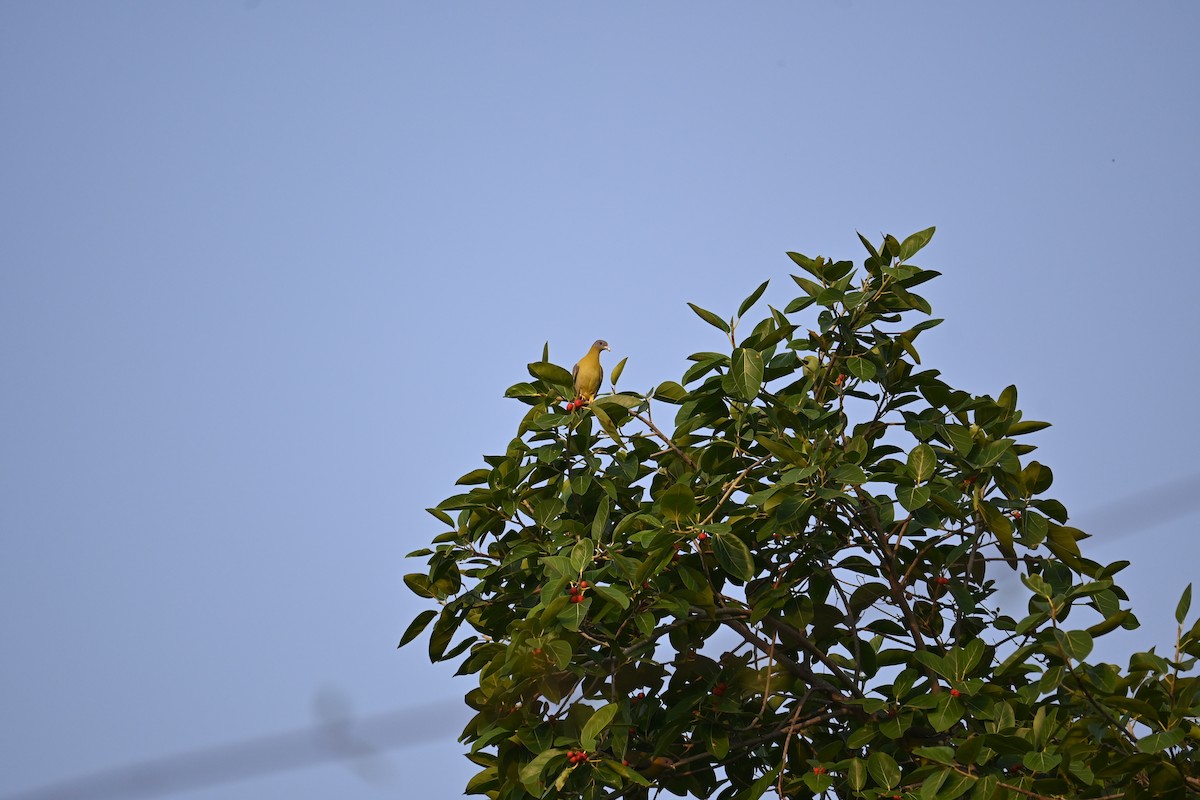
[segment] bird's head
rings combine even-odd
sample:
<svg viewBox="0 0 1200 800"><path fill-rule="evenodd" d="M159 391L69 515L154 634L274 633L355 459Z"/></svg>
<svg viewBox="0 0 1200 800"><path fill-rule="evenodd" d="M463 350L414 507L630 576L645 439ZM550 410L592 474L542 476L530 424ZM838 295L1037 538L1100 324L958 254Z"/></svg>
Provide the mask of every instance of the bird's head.
<svg viewBox="0 0 1200 800"><path fill-rule="evenodd" d="M609 344L605 340L599 339L594 342L591 348L599 352L600 351L611 351Z"/></svg>

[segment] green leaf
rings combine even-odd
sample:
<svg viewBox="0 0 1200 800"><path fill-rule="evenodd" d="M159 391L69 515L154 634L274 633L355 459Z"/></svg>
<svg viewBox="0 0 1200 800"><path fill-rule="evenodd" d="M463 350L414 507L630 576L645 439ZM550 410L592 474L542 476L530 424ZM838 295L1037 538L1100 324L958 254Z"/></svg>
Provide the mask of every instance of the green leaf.
<svg viewBox="0 0 1200 800"><path fill-rule="evenodd" d="M548 643L546 647L554 658L554 662L559 669L564 669L570 661L572 654L571 645L567 642L559 638Z"/></svg>
<svg viewBox="0 0 1200 800"><path fill-rule="evenodd" d="M586 596L580 603L568 602L565 608L556 615L555 619L567 629L573 631L578 631L583 621L586 619L588 611L592 602L592 598Z"/></svg>
<svg viewBox="0 0 1200 800"><path fill-rule="evenodd" d="M1016 422L1010 425L1006 433L1009 436L1017 436L1038 431L1050 427L1051 423L1039 421L1022 421Z"/></svg>
<svg viewBox="0 0 1200 800"><path fill-rule="evenodd" d="M963 425L945 425L943 430L946 439L957 454L964 456L970 452L974 445L974 441L969 429Z"/></svg>
<svg viewBox="0 0 1200 800"><path fill-rule="evenodd" d="M520 781L532 795L539 797L545 792L545 787L541 776L549 762L556 757L563 755L565 751L555 748L543 751L522 767L519 774Z"/></svg>
<svg viewBox="0 0 1200 800"><path fill-rule="evenodd" d="M861 242L874 259L879 257L879 253L870 241L860 233L856 232Z"/></svg>
<svg viewBox="0 0 1200 800"><path fill-rule="evenodd" d="M592 587L593 591L599 596L623 609L629 608L630 603L629 598L619 589L614 586L605 586L597 585Z"/></svg>
<svg viewBox="0 0 1200 800"><path fill-rule="evenodd" d="M916 747L913 752L916 755L941 764L953 765L955 761L954 749L947 746Z"/></svg>
<svg viewBox="0 0 1200 800"><path fill-rule="evenodd" d="M683 402L686 398L688 394L687 390L680 384L674 381L667 381L660 384L654 391L653 395L655 399L661 399L667 402L675 404Z"/></svg>
<svg viewBox="0 0 1200 800"><path fill-rule="evenodd" d="M456 485L474 485L487 483L492 470L489 468L479 468L464 475L456 481Z"/></svg>
<svg viewBox="0 0 1200 800"><path fill-rule="evenodd" d="M609 518L611 501L606 497L602 497L599 502L595 513L591 527L591 538L596 541L601 541L604 537Z"/></svg>
<svg viewBox="0 0 1200 800"><path fill-rule="evenodd" d="M419 596L427 598L435 598L435 593L431 587L428 575L421 573L410 573L403 576L403 581L411 591Z"/></svg>
<svg viewBox="0 0 1200 800"><path fill-rule="evenodd" d="M890 789L898 785L901 779L901 771L895 759L887 753L878 750L871 753L868 759L867 768L873 779L882 787Z"/></svg>
<svg viewBox="0 0 1200 800"><path fill-rule="evenodd" d="M748 311L761 296L769 284L769 280L764 282L742 302L739 307L737 316L740 318Z"/></svg>
<svg viewBox="0 0 1200 800"><path fill-rule="evenodd" d="M1059 755L1042 752L1028 752L1023 756L1022 761L1023 765L1032 772L1038 773L1049 772L1053 770L1061 763L1062 759Z"/></svg>
<svg viewBox="0 0 1200 800"><path fill-rule="evenodd" d="M581 573L591 563L595 553L595 544L591 539L585 538L578 541L573 548L570 556L571 566L576 573Z"/></svg>
<svg viewBox="0 0 1200 800"><path fill-rule="evenodd" d="M852 375L864 381L870 381L875 377L876 369L875 365L870 361L864 358L857 356L852 356L847 361L847 368Z"/></svg>
<svg viewBox="0 0 1200 800"><path fill-rule="evenodd" d="M966 709L961 700L946 692L945 692L938 696L936 707L929 713L928 718L930 723L939 734L947 730L961 719Z"/></svg>
<svg viewBox="0 0 1200 800"><path fill-rule="evenodd" d="M1008 385L1000 394L997 404L1011 413L1016 410L1017 396L1017 389L1015 385Z"/></svg>
<svg viewBox="0 0 1200 800"><path fill-rule="evenodd" d="M922 443L914 448L908 455L908 465L916 481L921 482L927 481L933 474L937 464L937 458L935 453L929 445Z"/></svg>
<svg viewBox="0 0 1200 800"><path fill-rule="evenodd" d="M1086 631L1078 630L1067 632L1055 629L1054 634L1058 643L1068 657L1076 661L1081 661L1086 658L1093 648L1093 636Z"/></svg>
<svg viewBox="0 0 1200 800"><path fill-rule="evenodd" d="M562 367L548 362L533 362L528 365L528 371L534 377L557 385L569 387L573 385L572 374Z"/></svg>
<svg viewBox="0 0 1200 800"><path fill-rule="evenodd" d="M860 791L866 786L867 778L867 769L866 762L856 757L851 759L847 771L847 778L851 789L855 791Z"/></svg>
<svg viewBox="0 0 1200 800"><path fill-rule="evenodd" d="M934 235L936 227L930 227L906 237L899 247L899 257L902 261L906 261L927 245Z"/></svg>
<svg viewBox="0 0 1200 800"><path fill-rule="evenodd" d="M951 774L949 770L942 769L932 773L923 781L918 793L918 797L922 800L934 800L939 797L938 791L945 782L947 777ZM954 795L948 794L944 796L949 800Z"/></svg>
<svg viewBox="0 0 1200 800"><path fill-rule="evenodd" d="M398 647L402 647L409 642L418 636L437 615L437 611L432 609L428 609L419 613L405 631L400 640Z"/></svg>
<svg viewBox="0 0 1200 800"><path fill-rule="evenodd" d="M1146 753L1156 753L1171 747L1179 745L1184 739L1187 731L1181 726L1167 731L1157 732L1138 739L1137 745L1139 749Z"/></svg>
<svg viewBox="0 0 1200 800"><path fill-rule="evenodd" d="M688 301L688 304L696 314L710 324L720 329L726 333L730 333L730 327L725 321L715 314Z"/></svg>
<svg viewBox="0 0 1200 800"><path fill-rule="evenodd" d="M713 756L718 760L724 759L728 753L730 745L728 735L725 731L719 730L714 730L710 736L709 745L709 749Z"/></svg>
<svg viewBox="0 0 1200 800"><path fill-rule="evenodd" d="M799 253L789 251L785 254L795 263L803 269L816 277L821 278L824 259L820 257L814 259ZM791 277L799 283L802 280L793 274Z"/></svg>
<svg viewBox="0 0 1200 800"><path fill-rule="evenodd" d="M1021 470L1021 480L1028 495L1041 494L1049 488L1053 481L1053 474L1050 468L1036 461L1031 461Z"/></svg>
<svg viewBox="0 0 1200 800"><path fill-rule="evenodd" d="M554 528L565 511L565 504L556 496L536 503L531 512L534 519L541 527L549 529Z"/></svg>
<svg viewBox="0 0 1200 800"><path fill-rule="evenodd" d="M1093 784L1095 780L1095 776L1093 771L1087 763L1072 760L1069 764L1068 769L1071 774L1087 785Z"/></svg>
<svg viewBox="0 0 1200 800"><path fill-rule="evenodd" d="M750 581L754 576L756 571L750 550L742 540L732 533L718 533L713 536L713 554L721 567L727 574L744 582Z"/></svg>
<svg viewBox="0 0 1200 800"><path fill-rule="evenodd" d="M989 501L981 501L978 505L988 527L997 538L997 543L1002 553L1010 558L1015 557L1014 540L1014 528L1011 518L1002 512L993 504Z"/></svg>
<svg viewBox="0 0 1200 800"><path fill-rule="evenodd" d="M860 466L853 464L844 464L834 469L830 474L830 479L836 484L845 484L860 485L868 481L868 477Z"/></svg>
<svg viewBox="0 0 1200 800"><path fill-rule="evenodd" d="M1087 632L1094 637L1100 636L1108 633L1123 625L1128 620L1133 619L1133 614L1128 610L1120 610L1107 617L1102 621L1087 628Z"/></svg>
<svg viewBox="0 0 1200 800"><path fill-rule="evenodd" d="M739 398L747 402L753 401L757 396L761 388L764 374L764 366L761 354L756 350L748 348L738 348L733 352L730 375L737 389L737 394Z"/></svg>
<svg viewBox="0 0 1200 800"><path fill-rule="evenodd" d="M896 493L897 498L903 507L910 512L914 511L926 505L930 499L931 491L929 486L913 487L915 486L903 486L897 488Z"/></svg>
<svg viewBox="0 0 1200 800"><path fill-rule="evenodd" d="M685 484L675 484L661 494L658 499L659 506L663 514L673 521L679 523L691 516L696 511L696 503L692 490Z"/></svg>
<svg viewBox="0 0 1200 800"><path fill-rule="evenodd" d="M575 579L579 573L578 569L574 567L570 558L563 555L551 555L541 557L540 561L542 565L548 569L553 575L546 576L552 579L555 575L560 578Z"/></svg>
<svg viewBox="0 0 1200 800"><path fill-rule="evenodd" d="M622 373L628 358L629 357L623 357L612 369L610 378L611 384L615 386L619 379Z"/></svg>
<svg viewBox="0 0 1200 800"><path fill-rule="evenodd" d="M612 722L619 709L618 703L610 703L596 710L583 727L580 734L580 746L587 751L593 751L596 747L596 741L599 736Z"/></svg>
<svg viewBox="0 0 1200 800"><path fill-rule="evenodd" d="M597 405L593 404L588 407L589 409L599 422L609 437L620 446L624 447L624 442L617 427L612 420L610 416Z"/></svg>
<svg viewBox="0 0 1200 800"><path fill-rule="evenodd" d="M498 779L498 770L493 766L480 771L469 780L464 791L465 795L474 795L485 794L489 788L494 788L494 784Z"/></svg>
<svg viewBox="0 0 1200 800"><path fill-rule="evenodd" d="M976 456L972 460L975 465L980 468L986 468L993 465L999 461L1012 444L1011 440L1002 439L995 441L989 442L981 448Z"/></svg>
<svg viewBox="0 0 1200 800"><path fill-rule="evenodd" d="M1176 609L1175 615L1178 625L1183 625L1185 619L1190 608L1192 592L1192 584L1189 583L1182 594Z"/></svg>

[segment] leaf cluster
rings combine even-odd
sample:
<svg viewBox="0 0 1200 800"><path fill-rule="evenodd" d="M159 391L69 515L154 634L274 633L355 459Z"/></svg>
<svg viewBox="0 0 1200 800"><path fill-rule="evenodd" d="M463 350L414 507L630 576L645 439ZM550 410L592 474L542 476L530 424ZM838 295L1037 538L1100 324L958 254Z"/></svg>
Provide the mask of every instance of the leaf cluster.
<svg viewBox="0 0 1200 800"><path fill-rule="evenodd" d="M1185 631L1191 587L1178 607L1179 634L1172 657L1137 653L1126 668L1087 661L1096 637L1138 624L1114 578L1125 563L1103 565L1085 557L1064 505L1046 495L1054 478L1026 438L1048 424L1023 418L1013 385L993 397L953 388L920 362L917 337L940 322L916 288L939 274L910 263L933 235L933 229L870 243L863 266L791 253L799 296L738 334L767 285L758 287L729 319L693 305L729 347L693 354L683 377L644 393L615 390L580 411L563 411L571 376L545 353L506 395L530 406L507 450L458 480L464 489L429 511L448 528L422 551L428 569L404 577L410 589L437 605L418 614L400 641L405 645L428 628L431 660L459 660L459 674L477 676L466 702L477 712L461 736L480 769L466 791L497 799L645 797L652 788L680 795L750 800L760 797L1091 798L1183 796L1200 792L1196 761L1200 684L1192 673L1200 650L1200 622ZM1020 576L1025 612L1003 614L994 597L1004 573Z"/></svg>

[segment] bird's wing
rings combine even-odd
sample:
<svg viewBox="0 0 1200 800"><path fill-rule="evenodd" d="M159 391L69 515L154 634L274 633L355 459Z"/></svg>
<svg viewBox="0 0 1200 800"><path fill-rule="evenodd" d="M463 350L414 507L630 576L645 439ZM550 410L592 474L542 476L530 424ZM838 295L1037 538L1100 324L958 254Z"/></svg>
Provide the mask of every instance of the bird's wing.
<svg viewBox="0 0 1200 800"><path fill-rule="evenodd" d="M573 384L577 385L579 368L579 363L576 363L573 367L572 372L572 376Z"/></svg>

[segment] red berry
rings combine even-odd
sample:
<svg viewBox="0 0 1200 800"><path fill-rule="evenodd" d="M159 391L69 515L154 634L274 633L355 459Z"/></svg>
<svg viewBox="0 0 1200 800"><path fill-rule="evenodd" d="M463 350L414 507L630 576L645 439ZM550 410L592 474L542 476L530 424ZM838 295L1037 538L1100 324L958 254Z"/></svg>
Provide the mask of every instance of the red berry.
<svg viewBox="0 0 1200 800"><path fill-rule="evenodd" d="M588 589L590 584L585 580L583 580L579 582L579 587L582 589Z"/></svg>
<svg viewBox="0 0 1200 800"><path fill-rule="evenodd" d="M584 598L579 594L575 594L570 597L570 601L573 603L578 603L582 602Z"/></svg>
<svg viewBox="0 0 1200 800"><path fill-rule="evenodd" d="M959 690L952 688L951 688L949 693L952 697L956 697L956 698L960 696L960 694Z"/></svg>
<svg viewBox="0 0 1200 800"><path fill-rule="evenodd" d="M934 581L938 586L943 586L949 583L949 579L944 576L938 576Z"/></svg>
<svg viewBox="0 0 1200 800"><path fill-rule="evenodd" d="M629 766L629 761L626 759L622 759L622 762L623 766Z"/></svg>
<svg viewBox="0 0 1200 800"><path fill-rule="evenodd" d="M727 684L724 682L720 682L713 687L712 692L713 695L718 697L723 696L727 688Z"/></svg>
<svg viewBox="0 0 1200 800"><path fill-rule="evenodd" d="M542 652L542 648L538 647L540 648L535 648L532 650L532 654L535 655L541 655L543 651Z"/></svg>
<svg viewBox="0 0 1200 800"><path fill-rule="evenodd" d="M708 534L706 532L702 531L698 533L696 538L700 541L704 541L708 538Z"/></svg>
<svg viewBox="0 0 1200 800"><path fill-rule="evenodd" d="M1011 512L1012 518L1018 520L1022 518L1022 514L1020 510L1015 510Z"/></svg>
<svg viewBox="0 0 1200 800"><path fill-rule="evenodd" d="M827 770L822 766L816 766L812 768L815 775L820 775L824 774Z"/></svg>

